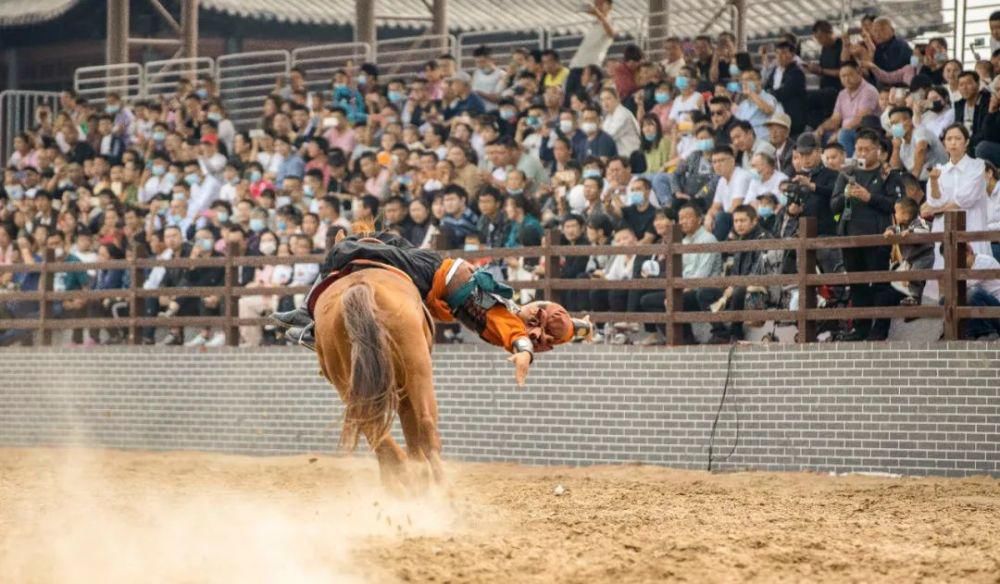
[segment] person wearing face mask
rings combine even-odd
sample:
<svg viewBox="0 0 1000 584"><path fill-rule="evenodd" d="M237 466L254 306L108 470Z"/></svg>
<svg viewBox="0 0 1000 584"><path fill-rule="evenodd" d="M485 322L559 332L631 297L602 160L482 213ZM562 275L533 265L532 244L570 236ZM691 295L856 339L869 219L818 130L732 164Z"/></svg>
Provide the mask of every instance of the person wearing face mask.
<svg viewBox="0 0 1000 584"><path fill-rule="evenodd" d="M710 160L712 151L715 146L713 128L707 124L701 124L694 133L697 149L686 158L680 161L676 169L670 176L675 210L684 204L693 203L699 206L703 213L709 208L718 178L714 173Z"/></svg>
<svg viewBox="0 0 1000 584"><path fill-rule="evenodd" d="M581 113L580 129L586 139L583 159L577 159L581 163L587 158L596 157L606 160L618 155L617 147L614 139L600 127L601 117L597 107L588 105Z"/></svg>
<svg viewBox="0 0 1000 584"><path fill-rule="evenodd" d="M654 226L656 210L650 203L652 184L646 178L636 178L631 182L626 198L626 202L624 206L618 197L612 197L611 205L609 210L612 216L618 219L631 228L632 232L638 239L639 244L653 243L657 235Z"/></svg>
<svg viewBox="0 0 1000 584"><path fill-rule="evenodd" d="M906 170L915 176L922 182L927 181L930 168L947 162L947 154L939 139L924 128L913 126L913 111L907 107L897 107L890 110L890 130L893 146L890 163L893 168Z"/></svg>
<svg viewBox="0 0 1000 584"><path fill-rule="evenodd" d="M767 140L769 136L768 121L775 112L781 111L781 106L775 97L763 89L759 72L752 69L740 73L742 97L736 109L734 117L748 122L753 126L756 136L762 140Z"/></svg>
<svg viewBox="0 0 1000 584"><path fill-rule="evenodd" d="M704 108L703 98L700 92L695 91L697 83L697 78L692 67L682 67L680 75L675 78L674 83L676 88L680 93L674 97L671 108L669 117L676 124L681 118L682 114L695 111L702 111Z"/></svg>
<svg viewBox="0 0 1000 584"><path fill-rule="evenodd" d="M751 158L751 180L745 200L752 206L756 208L763 219L766 215L760 212L760 197L766 194L780 193L780 185L788 180L788 176L777 170L775 160L769 152L757 152ZM782 194L781 198L783 203L784 196Z"/></svg>
<svg viewBox="0 0 1000 584"><path fill-rule="evenodd" d="M239 300L239 318L255 318L267 315L277 310L279 296L272 294L267 295L241 296ZM246 285L247 288L265 288L286 286L289 282L291 275L289 271L280 269L275 265L267 265L257 268L253 280ZM240 346L245 347L260 346L262 339L262 328L258 325L240 326ZM260 237L259 254L264 257L275 257L278 247L278 240L276 235L270 232L266 232Z"/></svg>

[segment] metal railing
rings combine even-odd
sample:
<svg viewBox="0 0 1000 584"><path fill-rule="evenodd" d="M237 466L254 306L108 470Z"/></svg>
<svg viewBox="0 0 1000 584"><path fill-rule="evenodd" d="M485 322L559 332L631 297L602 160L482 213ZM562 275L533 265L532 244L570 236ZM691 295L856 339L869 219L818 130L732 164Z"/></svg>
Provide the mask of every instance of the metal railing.
<svg viewBox="0 0 1000 584"><path fill-rule="evenodd" d="M683 344L683 325L693 323L761 321L792 322L798 326L797 343L816 341L816 322L879 318L942 318L946 340L962 338L962 321L973 318L1000 318L1000 308L966 307L966 280L1000 279L1000 270L971 270L966 263L965 246L972 241L1000 241L1000 231L965 232L963 212L948 212L943 233L885 237L881 235L817 238L815 218L802 219L798 238L723 242L707 244L683 244L679 226L673 226L669 240L660 244L628 246L552 246L558 232L549 232L540 247L484 250L476 252L442 251L443 256L469 259L542 258L545 266L543 278L508 282L513 288L541 290L545 298L558 301L562 292L576 290L664 290L666 307L663 313L590 312L594 322L639 322L665 325L669 345ZM255 257L240 256L231 247L224 258L160 260L138 258L98 263L56 263L51 253L41 264L0 266L0 272L40 271L39 291L9 292L0 295L0 301L20 300L40 303L37 317L0 321L3 328L37 330L43 344L51 343L51 330L103 327L128 329L130 342L139 343L142 327L170 327L201 326L222 327L231 346L239 342L238 326L265 324L267 318L238 318L238 298L265 294L288 295L307 293L308 287L247 288L238 286L237 277L240 267L322 262L323 256ZM942 244L944 263L942 270L889 271L818 274L816 268L818 250L888 246L898 244ZM843 308L817 308L817 289L822 286L849 286L853 284L923 281L939 280L943 301L940 305ZM774 309L709 312L683 312L682 296L684 289L723 288L731 286L795 286L799 291L799 304L795 310ZM772 250L796 251L796 274L682 278L682 255L692 253L731 253ZM569 256L614 255L622 254L662 256L666 268L663 277L615 281L560 278L560 259ZM139 311L139 299L163 296L220 296L221 317L142 317ZM144 270L158 266L170 268L216 267L225 270L223 287L143 289ZM52 292L55 273L95 269L127 269L131 286L119 290ZM123 298L129 305L127 319L54 319L53 302L74 299L98 300L106 298Z"/></svg>
<svg viewBox="0 0 1000 584"><path fill-rule="evenodd" d="M260 116L265 98L271 94L279 77L286 78L290 68L290 54L283 50L266 50L220 56L217 60L216 78L221 98L230 118L237 127L244 128L252 126Z"/></svg>
<svg viewBox="0 0 1000 584"><path fill-rule="evenodd" d="M480 46L488 46L491 51L492 57L498 66L504 66L509 62L513 53L516 49L539 50L546 48L545 33L544 29L521 29L517 30L487 31L473 31L460 34L457 39L457 59L461 68L467 70L474 68L475 64L473 53Z"/></svg>
<svg viewBox="0 0 1000 584"><path fill-rule="evenodd" d="M153 97L170 94L176 91L178 80L185 79L195 82L198 77L203 76L215 77L215 61L207 57L200 57L196 58L182 58L152 61L146 63L143 70L144 74L144 97Z"/></svg>
<svg viewBox="0 0 1000 584"><path fill-rule="evenodd" d="M116 92L125 100L129 101L142 98L145 94L143 67L137 63L124 63L122 64L82 67L75 70L74 77L74 89L80 96L84 97L91 103L103 106L109 93Z"/></svg>
<svg viewBox="0 0 1000 584"><path fill-rule="evenodd" d="M338 43L332 44L295 48L291 52L291 67L301 68L306 74L306 85L310 91L325 91L329 90L334 71L346 67L352 63L357 66L366 61L374 61L374 55L372 47L366 43Z"/></svg>
<svg viewBox="0 0 1000 584"><path fill-rule="evenodd" d="M0 92L0 164L6 166L7 161L13 152L13 138L37 125L35 118L36 108L43 104L51 107L53 117L60 110L59 92L9 90Z"/></svg>
<svg viewBox="0 0 1000 584"><path fill-rule="evenodd" d="M380 69L380 79L384 82L395 80L401 80L416 76L423 71L424 64L444 54L456 55L457 41L453 35L421 35L417 36L378 40L375 49L376 58Z"/></svg>

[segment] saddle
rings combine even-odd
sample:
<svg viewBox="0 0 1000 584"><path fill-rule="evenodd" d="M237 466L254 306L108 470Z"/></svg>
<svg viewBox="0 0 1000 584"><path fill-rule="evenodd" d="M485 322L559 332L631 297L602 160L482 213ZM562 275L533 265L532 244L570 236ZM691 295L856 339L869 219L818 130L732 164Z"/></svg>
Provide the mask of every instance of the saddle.
<svg viewBox="0 0 1000 584"><path fill-rule="evenodd" d="M315 305L319 297L338 280L360 270L367 269L383 269L399 277L413 285L413 281L408 274L395 267L378 261L363 259L352 260L345 268L330 273L321 281L314 286L306 300L306 307L310 315L314 314ZM420 304L433 337L435 329L434 320L426 306L421 300Z"/></svg>

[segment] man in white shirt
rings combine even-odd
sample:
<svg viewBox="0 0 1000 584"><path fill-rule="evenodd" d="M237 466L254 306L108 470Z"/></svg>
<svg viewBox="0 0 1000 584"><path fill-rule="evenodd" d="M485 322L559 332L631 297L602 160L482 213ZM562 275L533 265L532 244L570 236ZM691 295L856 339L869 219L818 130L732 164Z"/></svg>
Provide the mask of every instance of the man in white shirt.
<svg viewBox="0 0 1000 584"><path fill-rule="evenodd" d="M610 87L602 90L600 94L600 100L605 116L601 129L613 138L619 156L628 157L639 149L641 144L639 125L634 115L622 104L616 91Z"/></svg>
<svg viewBox="0 0 1000 584"><path fill-rule="evenodd" d="M202 176L200 172L200 164L188 163L185 167L185 182L190 188L187 219L193 221L204 211L210 208L211 204L218 199L222 185L221 181L210 175Z"/></svg>
<svg viewBox="0 0 1000 584"><path fill-rule="evenodd" d="M167 172L169 167L169 162L165 156L159 154L154 157L152 166L149 177L142 186L139 193L139 202L143 204L147 204L159 194L170 193L175 182L175 178Z"/></svg>
<svg viewBox="0 0 1000 584"><path fill-rule="evenodd" d="M676 37L669 37L664 42L664 53L665 57L661 62L664 71L668 78L672 80L681 75L682 68L686 66L680 39Z"/></svg>
<svg viewBox="0 0 1000 584"><path fill-rule="evenodd" d="M732 229L732 213L735 208L742 204L750 185L751 177L750 173L743 169L736 166L735 156L730 146L718 146L711 152L711 160L713 171L719 178L712 204L705 218L705 228L711 231L718 241L726 241Z"/></svg>
<svg viewBox="0 0 1000 584"><path fill-rule="evenodd" d="M476 64L476 68L472 75L471 84L471 91L481 98L488 112L496 110L500 95L505 85L506 71L495 66L489 47L480 45L473 53Z"/></svg>
<svg viewBox="0 0 1000 584"><path fill-rule="evenodd" d="M199 149L198 163L200 167L202 174L216 178L221 180L227 161L226 157L218 151L218 136L213 134L206 134L201 139L201 143Z"/></svg>

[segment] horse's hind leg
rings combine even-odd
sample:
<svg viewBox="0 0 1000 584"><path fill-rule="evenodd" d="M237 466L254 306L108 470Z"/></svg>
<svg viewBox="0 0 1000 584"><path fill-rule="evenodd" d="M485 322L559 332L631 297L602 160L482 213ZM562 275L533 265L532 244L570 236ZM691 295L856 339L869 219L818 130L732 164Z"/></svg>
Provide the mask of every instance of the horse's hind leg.
<svg viewBox="0 0 1000 584"><path fill-rule="evenodd" d="M386 435L374 449L380 470L380 476L383 486L390 492L401 497L408 494L410 486L406 470L406 455L391 435ZM374 444L373 437L366 434L369 444Z"/></svg>
<svg viewBox="0 0 1000 584"><path fill-rule="evenodd" d="M440 454L441 448L440 436L438 430L438 411L433 389L433 381L430 371L422 374L415 374L411 372L407 390L408 399L411 403L419 434L419 448L429 463L436 483L442 484L444 480L444 472Z"/></svg>
<svg viewBox="0 0 1000 584"><path fill-rule="evenodd" d="M426 489L430 482L430 473L428 467L428 461L424 454L421 441L419 422L413 406L408 396L399 402L398 414L406 443L408 458L411 467L417 471L417 477L421 483L417 486L422 490Z"/></svg>

